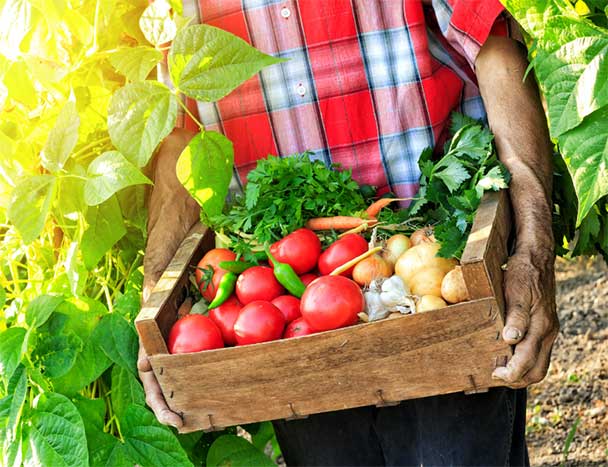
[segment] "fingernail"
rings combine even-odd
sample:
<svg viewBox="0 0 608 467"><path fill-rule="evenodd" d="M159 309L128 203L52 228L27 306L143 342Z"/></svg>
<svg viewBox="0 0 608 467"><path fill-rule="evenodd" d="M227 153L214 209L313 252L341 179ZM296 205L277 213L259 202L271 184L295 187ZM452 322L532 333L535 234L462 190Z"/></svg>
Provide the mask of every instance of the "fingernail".
<svg viewBox="0 0 608 467"><path fill-rule="evenodd" d="M494 379L498 379L505 380L505 376L506 368L502 367L498 367L500 368L496 368L492 374L492 378Z"/></svg>
<svg viewBox="0 0 608 467"><path fill-rule="evenodd" d="M506 339L513 340L519 340L521 336L521 334L519 330L515 328L510 327L506 329L505 335Z"/></svg>

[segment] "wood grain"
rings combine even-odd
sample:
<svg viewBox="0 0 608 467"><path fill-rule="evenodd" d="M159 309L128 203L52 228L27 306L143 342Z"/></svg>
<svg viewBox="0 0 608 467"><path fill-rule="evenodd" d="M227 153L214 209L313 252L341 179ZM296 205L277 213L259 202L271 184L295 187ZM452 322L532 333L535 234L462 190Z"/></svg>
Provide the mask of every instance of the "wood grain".
<svg viewBox="0 0 608 467"><path fill-rule="evenodd" d="M189 232L151 293L149 299L144 303L140 312L135 320L135 324L146 352L149 356L159 354L167 354L166 339L169 331L177 316L177 310L186 297L189 284L189 275L192 271L194 266L207 250L213 247L214 233L198 222Z"/></svg>
<svg viewBox="0 0 608 467"><path fill-rule="evenodd" d="M373 404L389 404L403 400L465 390L477 390L497 385L490 377L497 360L509 355L509 348L500 337L496 324L497 304L492 298L450 306L444 309L349 327L313 335L261 344L190 354L153 356L150 360L170 407L184 417L183 433L199 429L212 429L263 420L286 418Z"/></svg>

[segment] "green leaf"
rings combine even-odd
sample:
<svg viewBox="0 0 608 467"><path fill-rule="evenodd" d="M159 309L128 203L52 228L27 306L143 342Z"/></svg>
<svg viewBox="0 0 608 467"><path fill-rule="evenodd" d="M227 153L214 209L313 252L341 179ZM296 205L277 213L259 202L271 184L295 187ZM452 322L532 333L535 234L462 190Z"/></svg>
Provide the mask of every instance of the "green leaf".
<svg viewBox="0 0 608 467"><path fill-rule="evenodd" d="M209 25L192 25L180 31L173 42L168 59L170 74L175 87L188 96L198 100L210 102L216 101L227 95L242 83L265 67L285 60L267 55L257 50L241 39L227 32Z"/></svg>
<svg viewBox="0 0 608 467"><path fill-rule="evenodd" d="M112 196L102 203L88 208L86 214L85 219L88 224L88 228L83 234L81 242L81 249L85 267L90 270L94 268L107 251L121 238L125 235L127 231L125 227L120 207L116 196Z"/></svg>
<svg viewBox="0 0 608 467"><path fill-rule="evenodd" d="M260 423L256 430L247 430L251 434L252 440L252 444L259 450L263 453L267 444L275 435L274 429L272 424L270 421L266 421Z"/></svg>
<svg viewBox="0 0 608 467"><path fill-rule="evenodd" d="M111 378L111 398L113 410L120 420L130 404L145 406L145 394L143 388L137 378L129 371L118 365L114 365L112 369Z"/></svg>
<svg viewBox="0 0 608 467"><path fill-rule="evenodd" d="M77 297L83 294L86 283L88 272L84 266L79 256L80 250L78 241L72 241L67 250L66 258L64 264L65 270L70 288L70 292L72 295Z"/></svg>
<svg viewBox="0 0 608 467"><path fill-rule="evenodd" d="M27 373L23 365L20 365L8 385L9 392L12 396L7 425L7 436L9 440L14 442L16 438L16 429L21 417L27 393Z"/></svg>
<svg viewBox="0 0 608 467"><path fill-rule="evenodd" d="M13 0L2 3L2 9L0 13L0 22L3 26L0 30L0 46L9 59L15 59L19 53L21 41L30 30L32 25L32 8L30 2L26 0Z"/></svg>
<svg viewBox="0 0 608 467"><path fill-rule="evenodd" d="M41 162L44 167L51 172L56 172L62 169L74 148L78 140L78 130L80 123L80 119L74 102L71 101L65 104L58 117L54 127L50 131L47 141L41 153Z"/></svg>
<svg viewBox="0 0 608 467"><path fill-rule="evenodd" d="M89 447L89 459L91 467L132 467L137 463L129 457L124 444L118 439L111 435L100 430L94 430L90 438Z"/></svg>
<svg viewBox="0 0 608 467"><path fill-rule="evenodd" d="M441 161L445 164L445 168L435 172L433 176L442 180L451 193L457 190L461 186L463 182L469 179L470 175L463 165L454 158L446 158Z"/></svg>
<svg viewBox="0 0 608 467"><path fill-rule="evenodd" d="M91 335L92 339L112 361L134 374L136 374L136 365L138 349L138 339L136 333L128 322L120 315L116 313L110 313L103 317Z"/></svg>
<svg viewBox="0 0 608 467"><path fill-rule="evenodd" d="M71 332L67 334L52 335L40 337L36 347L35 355L40 359L40 363L44 368L44 375L50 378L56 378L64 375L73 367L78 353L82 351L83 347L83 341L75 334Z"/></svg>
<svg viewBox="0 0 608 467"><path fill-rule="evenodd" d="M177 28L175 23L170 15L171 5L164 0L156 0L145 9L140 19L139 24L142 31L147 40L153 45L158 46L172 41L175 36Z"/></svg>
<svg viewBox="0 0 608 467"><path fill-rule="evenodd" d="M6 293L5 289L1 286L0 287L0 309L3 308L6 303Z"/></svg>
<svg viewBox="0 0 608 467"><path fill-rule="evenodd" d="M608 120L608 107L604 107L586 118L579 126L563 134L558 140L578 197L579 206L577 220L577 227L583 219L587 215L596 201L608 193L608 128L606 124Z"/></svg>
<svg viewBox="0 0 608 467"><path fill-rule="evenodd" d="M207 467L213 467L228 466L235 467L266 466L270 467L275 466L274 462L265 455L250 443L243 438L233 435L223 435L216 439L209 450L206 463Z"/></svg>
<svg viewBox="0 0 608 467"><path fill-rule="evenodd" d="M113 195L120 190L126 187L139 184L153 183L146 177L120 153L116 151L104 152L89 165L88 172L89 179L85 182L84 193L85 200L90 206L98 205L109 199Z"/></svg>
<svg viewBox="0 0 608 467"><path fill-rule="evenodd" d="M121 420L121 428L123 437L125 441L125 448L129 457L142 466L151 467L162 467L175 465L184 466L193 466L177 439L169 429L158 422L153 414L142 406L130 405Z"/></svg>
<svg viewBox="0 0 608 467"><path fill-rule="evenodd" d="M493 139L492 133L477 122L476 123L467 125L459 129L454 135L449 148L449 153L455 155L465 155L470 157L475 160L482 160L490 155L492 151L491 143Z"/></svg>
<svg viewBox="0 0 608 467"><path fill-rule="evenodd" d="M489 172L478 181L477 186L485 190L491 190L496 191L507 188L509 179L503 171L504 166L500 165L492 168Z"/></svg>
<svg viewBox="0 0 608 467"><path fill-rule="evenodd" d="M208 218L221 213L227 196L234 162L233 144L222 134L211 131L206 131L195 136L180 155L176 168L177 177L188 191L201 206L204 213Z"/></svg>
<svg viewBox="0 0 608 467"><path fill-rule="evenodd" d="M60 304L64 302L64 297L56 295L40 295L32 300L27 306L26 315L26 323L32 328L36 328L44 324Z"/></svg>
<svg viewBox="0 0 608 467"><path fill-rule="evenodd" d="M36 465L59 467L76 466L80 467L88 466L88 458L87 445L83 421L75 405L66 397L57 393L43 393L36 398L31 416L31 425L29 429L29 443L28 456L30 461Z"/></svg>
<svg viewBox="0 0 608 467"><path fill-rule="evenodd" d="M11 201L8 210L8 216L10 220L15 226L21 235L25 243L29 244L39 236L43 228L52 203L55 196L56 184L56 178L51 175L36 175L24 180L17 185L13 191Z"/></svg>
<svg viewBox="0 0 608 467"><path fill-rule="evenodd" d="M146 81L138 83L131 83L117 90L112 96L108 110L108 130L113 143L118 150L132 163L139 167L146 165L159 143L173 130L176 121L178 104L177 99L165 85L154 81Z"/></svg>
<svg viewBox="0 0 608 467"><path fill-rule="evenodd" d="M154 48L145 46L124 48L119 50L110 56L110 62L118 72L126 77L130 81L135 82L144 81L148 76L152 70L163 58L162 53Z"/></svg>
<svg viewBox="0 0 608 467"><path fill-rule="evenodd" d="M78 394L72 401L80 413L84 423L85 431L89 428L96 428L102 430L105 422L106 406L104 400L100 398L90 399Z"/></svg>
<svg viewBox="0 0 608 467"><path fill-rule="evenodd" d="M0 375L8 381L12 376L21 361L22 354L21 352L26 333L25 329L21 327L11 327L0 333Z"/></svg>

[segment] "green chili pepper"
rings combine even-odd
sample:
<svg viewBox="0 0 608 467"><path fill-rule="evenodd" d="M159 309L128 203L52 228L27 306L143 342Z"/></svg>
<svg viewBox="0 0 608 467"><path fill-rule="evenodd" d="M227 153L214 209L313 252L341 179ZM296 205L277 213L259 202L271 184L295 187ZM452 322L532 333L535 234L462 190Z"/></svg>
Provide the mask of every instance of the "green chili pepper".
<svg viewBox="0 0 608 467"><path fill-rule="evenodd" d="M239 274L252 267L257 265L255 263L240 261L222 261L218 264L220 268L230 272Z"/></svg>
<svg viewBox="0 0 608 467"><path fill-rule="evenodd" d="M216 294L213 300L209 305L208 309L212 309L217 307L221 305L230 297L234 290L238 275L232 272L228 272L220 280Z"/></svg>
<svg viewBox="0 0 608 467"><path fill-rule="evenodd" d="M256 251L251 253L253 254L253 255L257 261L263 261L267 259L268 259L267 254L265 251Z"/></svg>
<svg viewBox="0 0 608 467"><path fill-rule="evenodd" d="M293 295L299 298L303 295L306 287L293 269L289 264L278 262L270 252L266 245L265 251L274 268L274 275L278 282L282 285Z"/></svg>

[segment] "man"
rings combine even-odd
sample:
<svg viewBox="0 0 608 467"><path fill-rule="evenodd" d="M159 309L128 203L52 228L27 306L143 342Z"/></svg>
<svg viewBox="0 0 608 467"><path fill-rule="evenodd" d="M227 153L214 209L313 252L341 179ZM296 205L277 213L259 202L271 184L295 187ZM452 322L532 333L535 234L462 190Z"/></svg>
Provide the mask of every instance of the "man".
<svg viewBox="0 0 608 467"><path fill-rule="evenodd" d="M528 463L524 435L526 386L541 380L547 372L552 344L559 329L554 305L553 242L551 227L551 149L545 117L533 78L522 81L527 65L525 49L510 37L498 1L299 0L200 0L200 9L186 10L204 22L233 32L267 53L292 59L266 69L217 104L199 104L198 109L206 128L222 131L235 143L236 182L240 184L258 159L269 153L287 154L311 149L316 157L352 168L355 180L393 190L399 197L413 196L417 187L416 158L425 146L440 146L445 139L452 109L489 120L500 158L512 174L510 194L514 212L516 244L505 275L507 316L502 338L516 347L511 360L492 374L511 388L497 388L478 395L455 394L410 401L388 408L369 407L312 416L304 420L274 422L287 464L330 465L428 464L433 465L519 465ZM200 211L175 178L175 161L193 133L177 129L162 145L155 162L155 184L150 201L149 236L145 259L145 294L149 292ZM179 427L181 419L167 407L144 354L138 363L148 402L161 422Z"/></svg>

